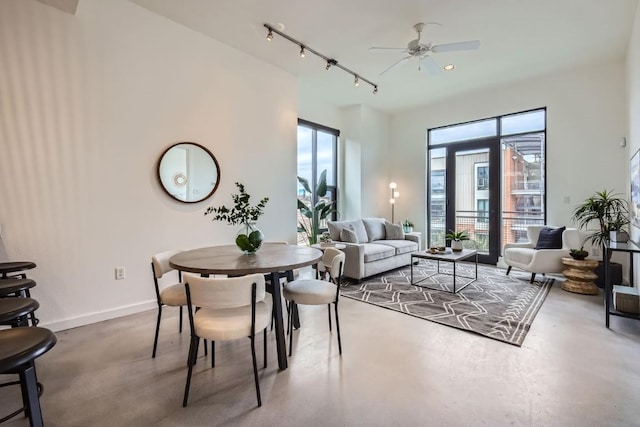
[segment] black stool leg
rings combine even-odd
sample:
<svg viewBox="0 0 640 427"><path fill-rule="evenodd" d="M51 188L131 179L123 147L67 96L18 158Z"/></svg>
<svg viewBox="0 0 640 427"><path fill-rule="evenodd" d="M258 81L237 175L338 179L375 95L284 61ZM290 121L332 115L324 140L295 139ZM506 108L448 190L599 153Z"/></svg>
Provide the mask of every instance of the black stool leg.
<svg viewBox="0 0 640 427"><path fill-rule="evenodd" d="M43 427L43 422L39 399L37 382L34 363L32 361L25 370L20 373L21 386L23 387L23 398L26 397L27 401L25 406L27 410L30 421L30 427Z"/></svg>

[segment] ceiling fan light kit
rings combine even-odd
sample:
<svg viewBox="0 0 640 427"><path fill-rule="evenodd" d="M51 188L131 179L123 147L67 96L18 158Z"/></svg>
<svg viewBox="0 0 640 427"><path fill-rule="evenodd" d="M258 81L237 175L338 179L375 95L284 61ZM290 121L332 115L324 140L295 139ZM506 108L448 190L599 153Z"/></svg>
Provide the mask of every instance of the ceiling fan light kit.
<svg viewBox="0 0 640 427"><path fill-rule="evenodd" d="M262 25L268 30L267 37L266 37L268 41L272 41L274 32L283 38L296 45L300 48L300 57L304 58L306 53L311 53L323 59L326 63L325 69L328 71L332 68L338 68L350 74L354 77L354 86L358 87L361 81L365 82L373 88L372 94L378 94L378 85L363 77L357 73L347 68L334 59L326 56L305 44L284 33L270 25L266 23Z"/></svg>
<svg viewBox="0 0 640 427"><path fill-rule="evenodd" d="M412 40L408 43L406 48L402 47L372 47L368 50L399 50L407 55L394 63L379 74L381 75L401 64L406 62L412 58L418 58L418 70L420 71L423 65L430 74L435 75L440 73L442 69L430 55L435 53L470 50L474 50L479 48L480 42L476 40L462 42L434 45L430 42L426 43L421 43L421 34L425 26L431 24L442 25L431 21L430 23L418 23L413 26L418 35L417 39ZM455 67L452 63L442 68L448 71L453 70Z"/></svg>

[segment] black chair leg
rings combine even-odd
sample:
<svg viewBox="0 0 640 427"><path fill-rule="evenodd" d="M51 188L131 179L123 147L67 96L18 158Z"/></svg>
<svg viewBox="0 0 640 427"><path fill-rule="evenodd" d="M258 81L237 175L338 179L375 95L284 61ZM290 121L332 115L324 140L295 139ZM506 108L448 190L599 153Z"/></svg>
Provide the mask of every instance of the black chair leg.
<svg viewBox="0 0 640 427"><path fill-rule="evenodd" d="M289 342L289 356L293 355L292 354L292 348L293 330L292 326L293 318L293 312L295 305L295 304L292 300L290 303L290 309L288 313L288 320Z"/></svg>
<svg viewBox="0 0 640 427"><path fill-rule="evenodd" d="M214 368L215 366L215 341L213 340L211 340L211 367ZM206 344L205 345L206 347Z"/></svg>
<svg viewBox="0 0 640 427"><path fill-rule="evenodd" d="M179 332L182 333L183 325L183 306L180 306L180 310L179 327Z"/></svg>
<svg viewBox="0 0 640 427"><path fill-rule="evenodd" d="M535 279L536 273L532 273L530 281L531 284L533 284Z"/></svg>
<svg viewBox="0 0 640 427"><path fill-rule="evenodd" d="M185 387L185 391L183 401L183 407L187 407L188 398L193 367L194 366L199 344L199 337L192 337L190 345L188 361L188 373Z"/></svg>
<svg viewBox="0 0 640 427"><path fill-rule="evenodd" d="M328 304L328 310L329 328L330 333L332 330L331 311L331 306L332 305Z"/></svg>
<svg viewBox="0 0 640 427"><path fill-rule="evenodd" d="M263 331L264 350L264 367L266 370L267 366L267 330L266 327Z"/></svg>
<svg viewBox="0 0 640 427"><path fill-rule="evenodd" d="M159 331L162 313L162 306L159 306L158 309L157 323L156 326L154 342L152 354L152 358L155 358L156 354L158 339L159 335Z"/></svg>
<svg viewBox="0 0 640 427"><path fill-rule="evenodd" d="M255 349L255 336L252 335L250 338L251 342L252 360L253 362L254 378L256 390L256 394L258 403L258 407L261 407L261 398L259 382L258 375L257 367L257 363Z"/></svg>
<svg viewBox="0 0 640 427"><path fill-rule="evenodd" d="M512 268L512 266L508 266L506 273L506 275L510 275L509 274Z"/></svg>
<svg viewBox="0 0 640 427"><path fill-rule="evenodd" d="M342 354L341 339L339 323L338 306L337 302L335 305L336 329L337 329L337 331L339 348L339 352L340 356Z"/></svg>

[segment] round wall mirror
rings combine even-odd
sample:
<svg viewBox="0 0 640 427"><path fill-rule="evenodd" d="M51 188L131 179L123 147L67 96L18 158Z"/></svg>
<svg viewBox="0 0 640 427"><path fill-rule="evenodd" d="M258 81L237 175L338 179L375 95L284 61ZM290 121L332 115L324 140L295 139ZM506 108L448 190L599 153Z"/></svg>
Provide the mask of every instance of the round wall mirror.
<svg viewBox="0 0 640 427"><path fill-rule="evenodd" d="M218 163L214 155L207 149L199 144L188 142L182 142L170 146L160 157L157 170L160 183L164 190L173 198L184 203L194 203L202 201L210 197L216 190L219 184L220 170Z"/></svg>

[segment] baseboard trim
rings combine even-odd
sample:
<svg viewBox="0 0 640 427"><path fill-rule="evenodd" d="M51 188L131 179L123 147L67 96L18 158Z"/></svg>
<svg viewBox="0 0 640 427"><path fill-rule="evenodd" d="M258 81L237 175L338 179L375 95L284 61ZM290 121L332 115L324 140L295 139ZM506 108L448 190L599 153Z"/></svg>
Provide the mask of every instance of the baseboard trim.
<svg viewBox="0 0 640 427"><path fill-rule="evenodd" d="M149 310L157 307L156 299L144 302L121 307L110 310L92 313L58 321L46 322L42 322L37 326L42 326L57 332L104 321L129 315Z"/></svg>

